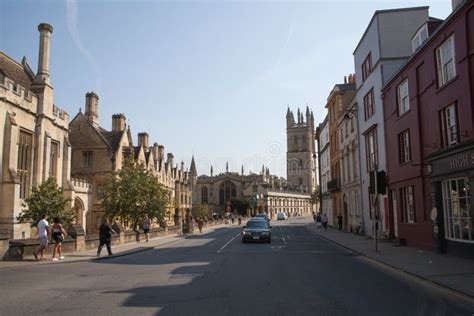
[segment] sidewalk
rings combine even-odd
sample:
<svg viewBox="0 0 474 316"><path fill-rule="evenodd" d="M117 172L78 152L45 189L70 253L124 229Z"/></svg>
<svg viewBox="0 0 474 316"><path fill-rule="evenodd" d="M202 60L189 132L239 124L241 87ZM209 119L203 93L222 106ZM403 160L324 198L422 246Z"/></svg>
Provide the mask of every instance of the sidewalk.
<svg viewBox="0 0 474 316"><path fill-rule="evenodd" d="M149 240L149 242L131 243L116 246L112 246L112 256L108 256L106 247L102 248L101 257L96 257L97 249L93 249L71 253L64 253L65 259L58 261L52 261L49 255L46 260L37 261L32 256L21 261L0 261L0 269L5 268L11 268L33 266L48 264L59 264L99 260L110 258L114 258L150 250L156 247L161 246L183 240L189 235L179 235L181 236L176 235L171 235L154 238ZM216 229L224 227L236 227L231 225L220 224L215 226L205 227L203 229L203 235L214 232ZM200 235L202 234L196 233L197 229L195 229L195 233L190 235ZM52 247L53 245L48 246Z"/></svg>
<svg viewBox="0 0 474 316"><path fill-rule="evenodd" d="M374 241L366 236L362 236L329 228L327 231L317 229L315 224L313 223L306 227L323 238L333 242L343 247L351 250L376 261L428 281L474 298L474 260L460 258L445 254L437 254L431 251L421 250L406 246L400 247L395 246L392 242L386 241L379 241L378 246L378 252L375 252Z"/></svg>

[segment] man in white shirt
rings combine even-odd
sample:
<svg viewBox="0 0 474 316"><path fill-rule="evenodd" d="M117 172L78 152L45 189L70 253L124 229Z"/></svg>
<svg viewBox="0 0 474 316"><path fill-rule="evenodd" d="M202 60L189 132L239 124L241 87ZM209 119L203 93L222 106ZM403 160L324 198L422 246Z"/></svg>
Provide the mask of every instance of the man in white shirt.
<svg viewBox="0 0 474 316"><path fill-rule="evenodd" d="M37 251L33 253L34 256L36 260L39 260L43 259L43 254L44 250L48 245L49 224L48 223L46 214L41 215L41 220L37 223L39 242L40 246ZM38 254L40 254L40 258L38 259Z"/></svg>

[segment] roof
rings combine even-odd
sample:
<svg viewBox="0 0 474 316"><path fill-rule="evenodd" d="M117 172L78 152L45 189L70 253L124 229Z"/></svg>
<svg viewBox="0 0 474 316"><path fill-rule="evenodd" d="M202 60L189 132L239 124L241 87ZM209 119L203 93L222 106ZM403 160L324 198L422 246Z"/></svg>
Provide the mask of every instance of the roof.
<svg viewBox="0 0 474 316"><path fill-rule="evenodd" d="M416 7L400 8L394 9L380 10L376 10L373 15L359 42L354 50L353 55L356 52L366 35L370 26L374 20L377 15L387 13L401 12L405 11L422 10L428 10L430 6L422 6L420 7Z"/></svg>
<svg viewBox="0 0 474 316"><path fill-rule="evenodd" d="M4 53L0 51L0 70L2 70L6 76L18 84L31 91L31 86L34 79L33 74L25 58L24 57L21 64L17 62L8 56Z"/></svg>
<svg viewBox="0 0 474 316"><path fill-rule="evenodd" d="M442 35L439 35L450 22L454 20L458 13L462 11L473 3L469 1L465 1L465 2L457 7L444 21L434 18L430 18L430 20L433 19L432 22L437 22L442 21L438 27L434 31L416 51L410 56L406 60L397 70L392 76L392 77L388 79L386 83L382 86L381 91L383 91L399 76L401 72L403 72L410 63L421 54L421 52L425 53L424 50L428 45L430 43L436 38Z"/></svg>
<svg viewBox="0 0 474 316"><path fill-rule="evenodd" d="M106 131L102 129L98 129L98 131L103 137L107 142L114 152L117 151L118 147L119 147L122 136L124 132L125 131Z"/></svg>

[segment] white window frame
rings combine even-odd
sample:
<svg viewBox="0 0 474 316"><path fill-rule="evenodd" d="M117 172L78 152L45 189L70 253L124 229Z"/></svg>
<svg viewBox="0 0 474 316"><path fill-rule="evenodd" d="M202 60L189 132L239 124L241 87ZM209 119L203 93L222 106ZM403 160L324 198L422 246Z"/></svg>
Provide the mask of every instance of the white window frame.
<svg viewBox="0 0 474 316"><path fill-rule="evenodd" d="M412 41L412 51L414 52L425 42L428 37L428 31L427 24L424 24L417 32L413 38Z"/></svg>
<svg viewBox="0 0 474 316"><path fill-rule="evenodd" d="M404 215L403 219L405 223L408 223L412 224L416 223L416 215L414 199L414 187L412 186L402 187L401 190L402 210Z"/></svg>
<svg viewBox="0 0 474 316"><path fill-rule="evenodd" d="M411 149L410 136L410 132L408 128L407 130L406 130L399 134L399 140L400 142L399 147L401 151L400 156L400 163L405 163L411 161Z"/></svg>
<svg viewBox="0 0 474 316"><path fill-rule="evenodd" d="M469 186L469 178L456 178L452 179L449 179L442 182L443 208L444 215L445 235L447 239L465 242L468 243L474 243L474 218L470 215L471 203L471 196ZM463 182L463 190L460 189L460 183Z"/></svg>
<svg viewBox="0 0 474 316"><path fill-rule="evenodd" d="M409 111L410 107L409 102L409 94L408 79L405 79L401 84L397 86L397 95L398 111L398 115L400 116Z"/></svg>
<svg viewBox="0 0 474 316"><path fill-rule="evenodd" d="M448 39L443 42L436 50L436 56L438 76L438 86L440 87L444 85L455 77L456 77L455 56L455 49L454 51L455 42L454 35L451 35Z"/></svg>
<svg viewBox="0 0 474 316"><path fill-rule="evenodd" d="M456 103L452 103L441 111L441 122L443 145L445 147L449 147L455 145L459 143L459 136L458 119L457 108Z"/></svg>

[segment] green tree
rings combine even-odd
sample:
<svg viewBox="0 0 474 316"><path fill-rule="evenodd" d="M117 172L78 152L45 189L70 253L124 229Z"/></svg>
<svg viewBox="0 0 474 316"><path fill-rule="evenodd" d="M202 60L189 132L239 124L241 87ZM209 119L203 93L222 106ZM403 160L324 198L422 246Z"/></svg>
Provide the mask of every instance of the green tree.
<svg viewBox="0 0 474 316"><path fill-rule="evenodd" d="M151 220L156 220L160 222L165 219L168 203L168 197L167 190L159 183L157 178L142 164L134 161L132 157L124 162L123 168L109 176L104 183L103 194L101 201L102 208L105 212L105 216L111 219L118 217L125 222L129 222L132 228L137 228L146 213Z"/></svg>
<svg viewBox="0 0 474 316"><path fill-rule="evenodd" d="M195 219L202 218L200 219L205 219L209 217L210 217L210 211L207 205L203 204L197 204L193 209L192 213Z"/></svg>
<svg viewBox="0 0 474 316"><path fill-rule="evenodd" d="M22 212L17 216L17 220L21 223L32 222L31 227L36 226L42 215L46 214L49 218L60 217L62 222L67 226L73 222L75 218L75 212L67 204L72 200L64 196L63 189L58 186L54 178L50 177L38 186L34 186L30 195L24 202Z"/></svg>
<svg viewBox="0 0 474 316"><path fill-rule="evenodd" d="M250 207L250 203L246 200L241 200L236 198L232 198L234 199L231 199L231 205L233 210L236 210L238 214L242 215L246 215L247 213L247 211Z"/></svg>
<svg viewBox="0 0 474 316"><path fill-rule="evenodd" d="M311 195L310 200L311 205L315 205L319 204L320 200L320 197L319 190L314 191Z"/></svg>

